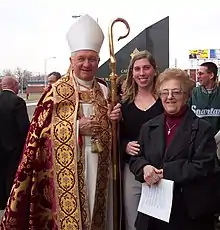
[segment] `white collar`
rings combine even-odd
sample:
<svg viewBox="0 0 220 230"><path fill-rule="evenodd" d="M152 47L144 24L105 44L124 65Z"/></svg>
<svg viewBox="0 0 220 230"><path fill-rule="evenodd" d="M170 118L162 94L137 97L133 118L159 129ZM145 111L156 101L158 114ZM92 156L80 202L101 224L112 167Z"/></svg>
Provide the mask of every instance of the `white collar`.
<svg viewBox="0 0 220 230"><path fill-rule="evenodd" d="M94 80L94 79L90 81L86 81L81 79L77 77L75 77L76 80L78 84L81 84L79 85L84 86L88 88L92 88Z"/></svg>

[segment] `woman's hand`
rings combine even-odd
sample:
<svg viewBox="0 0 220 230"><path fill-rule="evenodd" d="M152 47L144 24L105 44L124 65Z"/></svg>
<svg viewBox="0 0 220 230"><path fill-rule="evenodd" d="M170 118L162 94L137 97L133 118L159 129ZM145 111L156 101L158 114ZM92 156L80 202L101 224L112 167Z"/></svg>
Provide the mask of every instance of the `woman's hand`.
<svg viewBox="0 0 220 230"><path fill-rule="evenodd" d="M128 143L126 147L126 150L125 150L127 154L132 155L137 155L138 154L140 150L140 146L137 141L132 141Z"/></svg>
<svg viewBox="0 0 220 230"><path fill-rule="evenodd" d="M162 169L158 169L150 165L146 165L143 169L144 173L144 179L145 181L149 186L157 183L163 178L163 171Z"/></svg>

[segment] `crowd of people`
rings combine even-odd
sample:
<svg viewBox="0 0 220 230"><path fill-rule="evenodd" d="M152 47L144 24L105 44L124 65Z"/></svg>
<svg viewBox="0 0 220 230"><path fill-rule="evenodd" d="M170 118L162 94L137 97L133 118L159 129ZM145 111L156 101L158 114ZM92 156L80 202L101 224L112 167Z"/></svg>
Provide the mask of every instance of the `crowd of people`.
<svg viewBox="0 0 220 230"><path fill-rule="evenodd" d="M219 161L217 151L220 138L220 89L217 83L217 66L211 62L205 62L199 67L198 78L200 86L196 87L194 82L183 69L171 68L159 73L156 61L151 53L145 50L137 52L131 59L126 76L120 77L117 83L118 103L113 108L109 103L109 90L106 83L95 77L99 62L99 54L104 38L103 32L95 20L86 14L75 22L66 34L71 53L69 70L63 77L55 71L48 76L48 86L38 103L30 124L28 118L27 109L24 100L17 96L19 84L15 78L7 76L3 78L0 96L0 120L1 124L0 141L0 160L4 163L0 170L0 209L2 213L0 230L47 230L113 230L113 206L111 144L111 122L116 121L119 125L118 138L120 142L119 153L121 157L123 212L124 230L215 230L216 215L220 212ZM142 182L149 186L156 185L163 179L174 181L172 209L169 223L137 211L141 193Z"/></svg>

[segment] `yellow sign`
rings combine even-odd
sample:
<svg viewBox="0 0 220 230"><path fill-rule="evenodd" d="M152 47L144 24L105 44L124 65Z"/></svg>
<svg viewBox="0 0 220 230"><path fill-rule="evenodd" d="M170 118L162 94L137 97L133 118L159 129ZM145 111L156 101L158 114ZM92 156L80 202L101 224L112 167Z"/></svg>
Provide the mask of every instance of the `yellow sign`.
<svg viewBox="0 0 220 230"><path fill-rule="evenodd" d="M209 57L209 49L200 49L196 50L189 50L189 59L208 59Z"/></svg>

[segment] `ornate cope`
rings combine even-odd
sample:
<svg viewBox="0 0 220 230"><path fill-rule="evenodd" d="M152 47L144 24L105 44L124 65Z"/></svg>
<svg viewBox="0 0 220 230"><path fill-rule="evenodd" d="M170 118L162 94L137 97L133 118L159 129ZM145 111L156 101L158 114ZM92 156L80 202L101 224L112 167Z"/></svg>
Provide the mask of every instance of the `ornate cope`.
<svg viewBox="0 0 220 230"><path fill-rule="evenodd" d="M86 193L86 185L84 175L85 166L84 161L84 146L79 147L76 132L76 122L80 109L79 96L75 81L70 72L46 91L40 100L35 111L24 149L22 158L17 171L11 193L1 225L1 230L85 230L105 230L105 219L110 166L110 154L111 138L110 125L107 115L107 104L99 84L95 80L94 84L92 101L95 111L95 116L102 126L102 131L98 137L101 142L103 150L98 156L98 165L96 195L92 220L89 216L88 211L88 199Z"/></svg>

